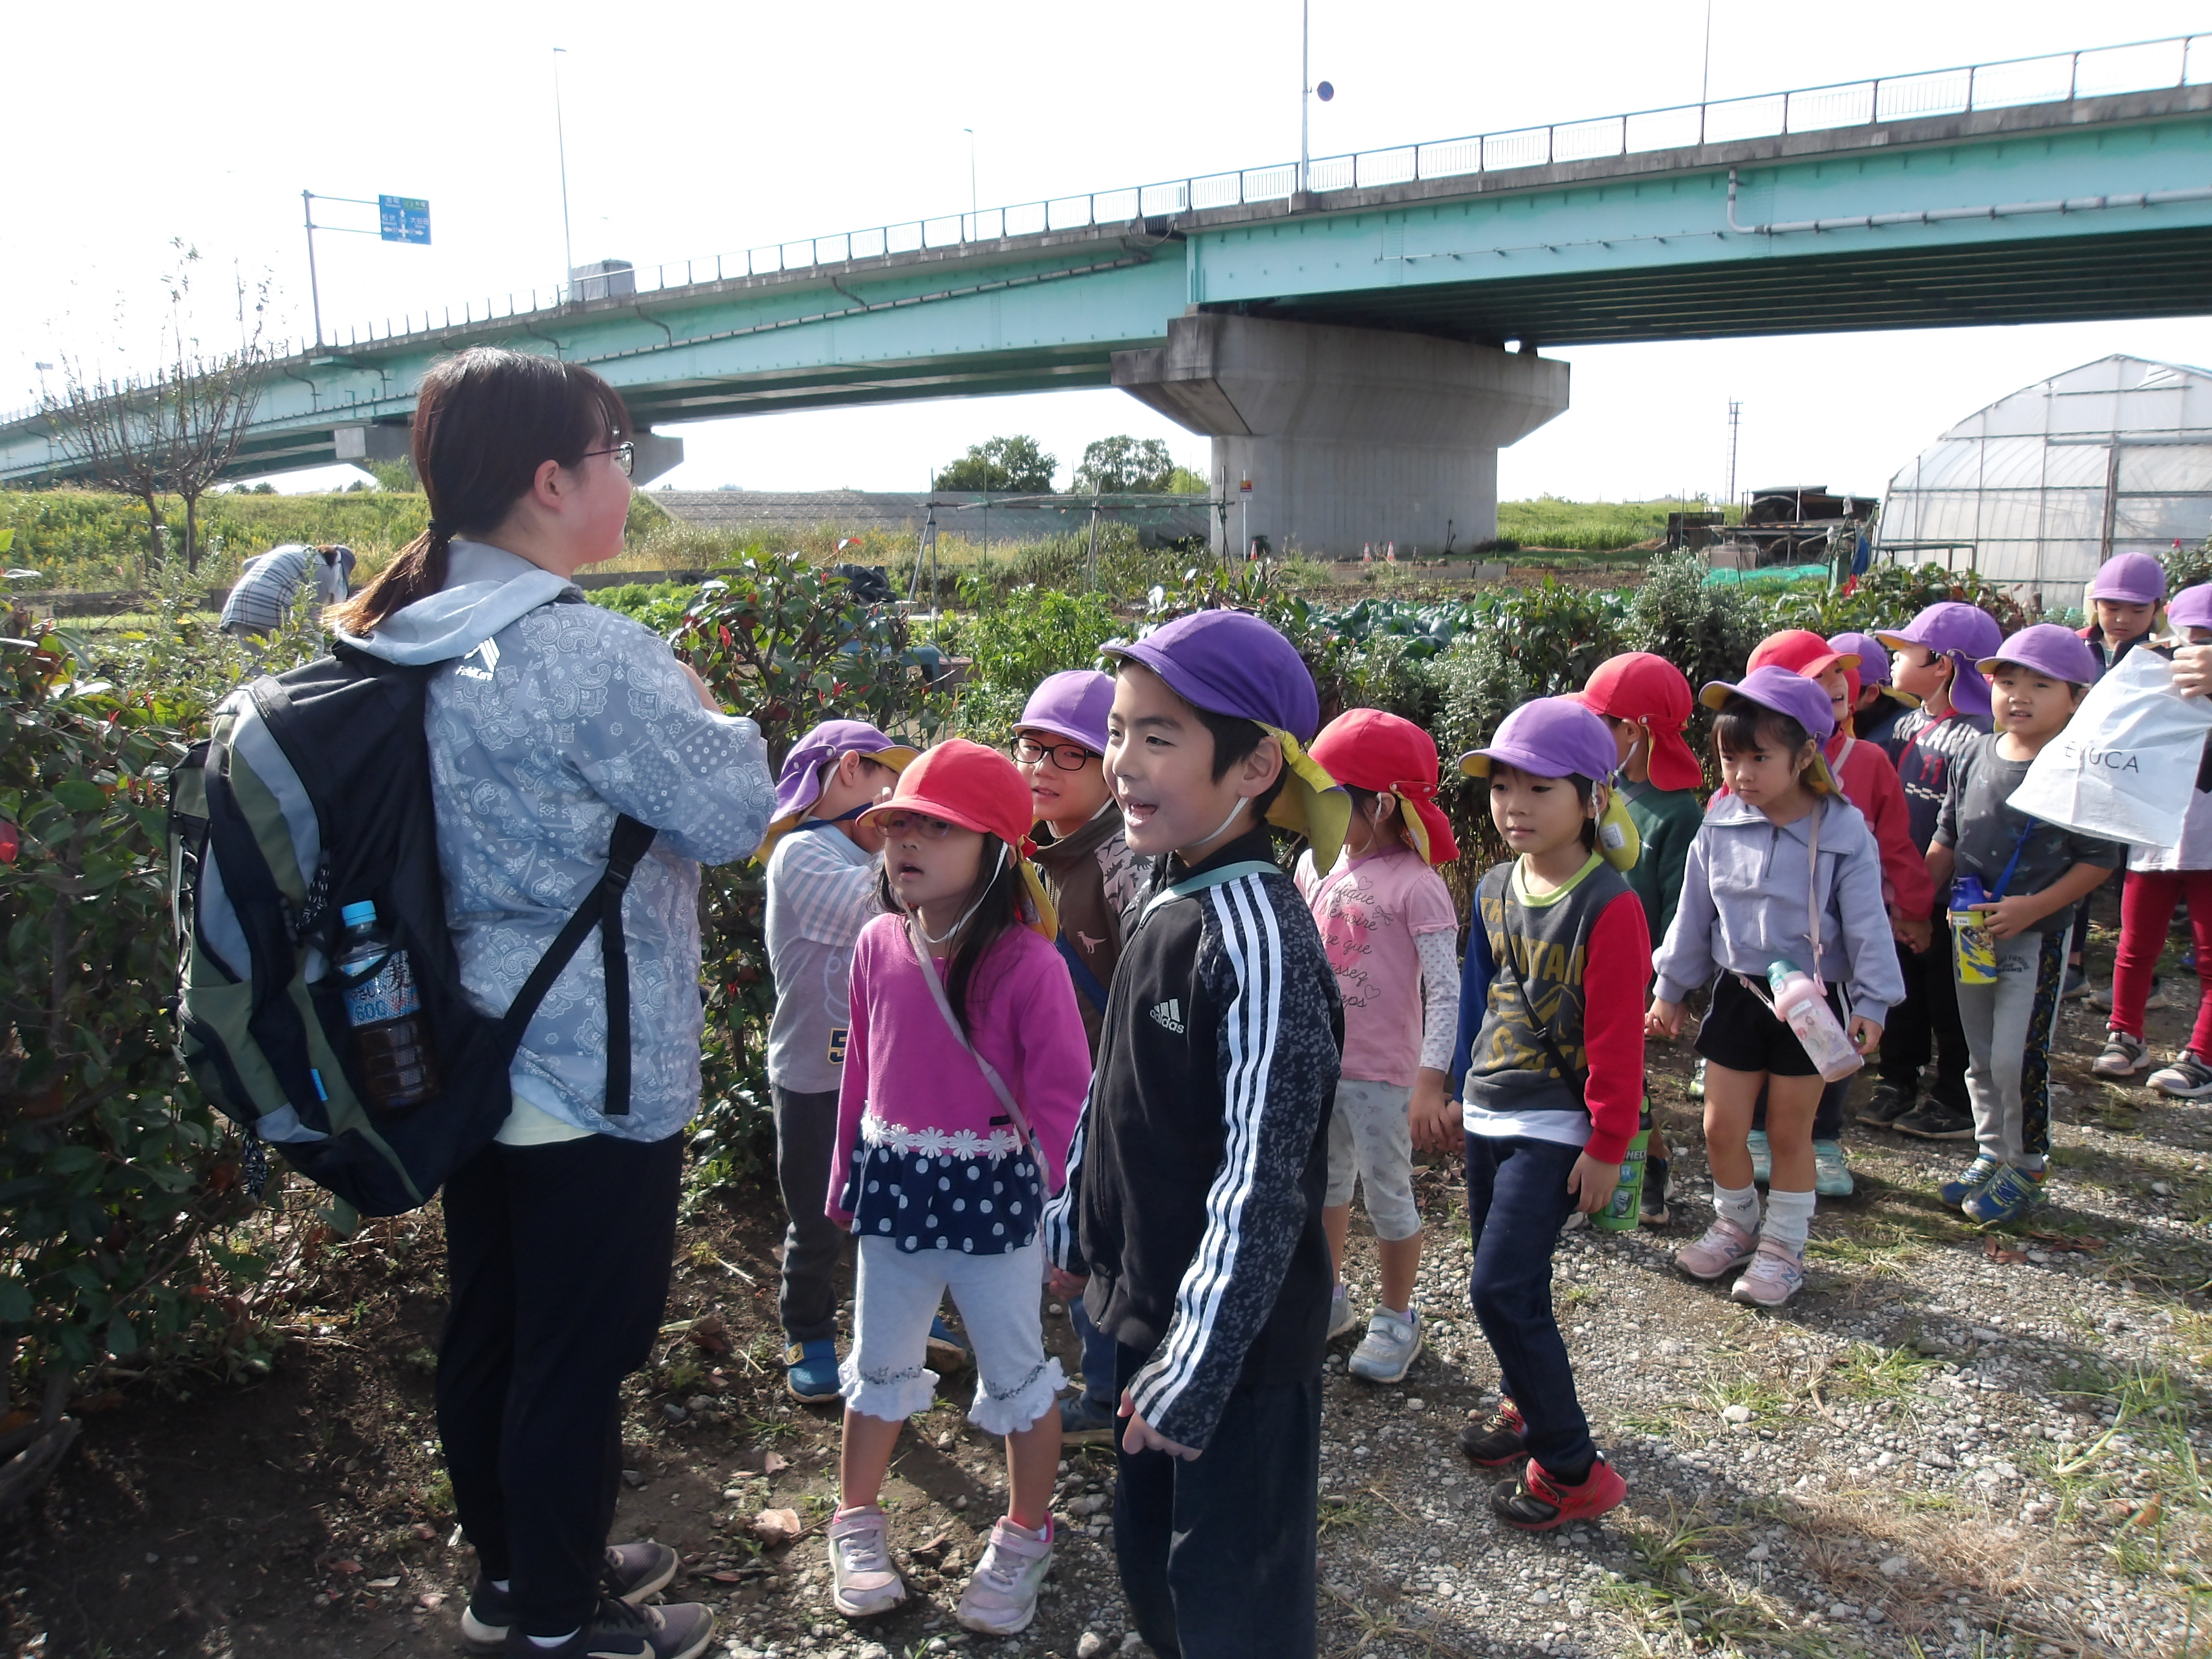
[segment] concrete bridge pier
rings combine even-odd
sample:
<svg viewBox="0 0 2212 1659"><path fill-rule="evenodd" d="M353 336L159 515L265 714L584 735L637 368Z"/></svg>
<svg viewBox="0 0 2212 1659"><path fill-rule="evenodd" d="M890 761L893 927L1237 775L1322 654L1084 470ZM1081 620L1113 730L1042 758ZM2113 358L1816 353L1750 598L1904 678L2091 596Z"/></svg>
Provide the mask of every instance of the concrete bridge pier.
<svg viewBox="0 0 2212 1659"><path fill-rule="evenodd" d="M1231 502L1225 532L1231 548L1242 547L1247 517L1238 506L1241 483L1249 478L1249 534L1267 538L1273 552L1340 557L1395 541L1401 556L1433 556L1497 535L1497 453L1567 408L1570 366L1535 356L1437 337L1212 313L1172 319L1165 347L1114 352L1112 382L1187 429L1212 437L1212 490Z"/></svg>

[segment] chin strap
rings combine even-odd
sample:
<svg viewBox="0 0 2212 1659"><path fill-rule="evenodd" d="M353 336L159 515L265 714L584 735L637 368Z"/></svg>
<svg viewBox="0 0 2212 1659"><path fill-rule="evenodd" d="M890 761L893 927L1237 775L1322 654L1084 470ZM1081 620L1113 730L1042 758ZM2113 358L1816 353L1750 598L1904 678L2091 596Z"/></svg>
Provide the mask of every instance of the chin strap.
<svg viewBox="0 0 2212 1659"><path fill-rule="evenodd" d="M972 917L988 896L998 873L1003 869L1007 848L1004 842L994 837L996 854L991 881L984 883L984 891L967 908L951 927L940 935L930 935L921 919L919 906L910 912L916 930L928 945L934 946L942 945L954 938Z"/></svg>

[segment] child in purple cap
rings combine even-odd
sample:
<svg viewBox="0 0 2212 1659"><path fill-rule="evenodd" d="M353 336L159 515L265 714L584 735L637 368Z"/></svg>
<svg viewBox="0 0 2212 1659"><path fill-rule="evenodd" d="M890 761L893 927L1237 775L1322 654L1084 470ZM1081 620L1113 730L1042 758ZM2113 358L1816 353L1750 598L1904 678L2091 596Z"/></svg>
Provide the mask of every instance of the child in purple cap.
<svg viewBox="0 0 2212 1659"><path fill-rule="evenodd" d="M2148 641L2155 631L2166 595L2166 575L2160 560L2148 553L2130 552L2118 555L2102 563L2085 594L2091 611L2090 623L2077 632L2094 652L2100 669L2113 667L2136 646Z"/></svg>
<svg viewBox="0 0 2212 1659"><path fill-rule="evenodd" d="M1897 720L1887 744L1905 790L1911 842L1924 856L1947 793L1948 775L1960 756L1990 730L1988 685L1975 665L2002 643L2002 629L1985 611L1963 602L1946 601L1924 608L1904 629L1876 632L1875 638L1893 652L1892 677L1896 688L1920 698L1919 705ZM1897 955L1906 992L1884 1028L1878 1081L1858 1115L1860 1122L1925 1139L1970 1138L1972 1121L1966 1089L1966 1048L1957 1011L1947 893L1936 892L1928 950L1915 951L1900 941ZM1934 1077L1922 1097L1921 1076L1932 1060Z"/></svg>
<svg viewBox="0 0 2212 1659"><path fill-rule="evenodd" d="M1050 675L1032 691L1019 719L1011 753L1030 790L1037 822L1033 862L1054 903L1059 923L1057 947L1068 966L1094 1063L1110 988L1125 937L1148 881L1149 863L1131 852L1103 771L1108 718L1115 693L1112 677L1095 671L1073 670ZM1116 1425L1113 1343L1091 1322L1082 1300L1080 1274L1054 1268L1052 1294L1065 1304L1083 1350L1084 1389L1060 1406L1063 1443L1102 1444L1114 1438Z"/></svg>
<svg viewBox="0 0 2212 1659"><path fill-rule="evenodd" d="M1048 1240L1058 1267L1086 1268L1089 1314L1115 1341L1121 1415L1113 1540L1135 1627L1157 1653L1208 1659L1304 1659L1316 1650L1316 1539L1322 1358L1333 1274L1322 1219L1328 1109L1338 1081L1343 1024L1337 984L1309 908L1275 862L1268 822L1306 831L1319 863L1334 862L1349 805L1299 747L1318 726L1318 695L1294 647L1255 616L1210 610L1107 651L1119 659L1105 766L1133 852L1163 860L1119 961L1066 1198L1047 1210Z"/></svg>
<svg viewBox="0 0 2212 1659"><path fill-rule="evenodd" d="M1816 683L1778 665L1753 670L1740 684L1709 684L1700 700L1718 711L1713 740L1728 793L1714 800L1693 844L1674 924L1653 963L1656 984L1646 1029L1654 1036L1678 1036L1688 993L1710 984L1713 996L1695 1044L1706 1060L1705 1128L1717 1212L1712 1227L1674 1258L1680 1270L1706 1281L1746 1268L1730 1292L1735 1298L1768 1308L1784 1305L1803 1284L1803 1252L1816 1201L1813 1122L1824 1086L1819 1070L1765 993L1772 966L1784 961L1813 974L1861 1054L1874 1048L1888 1009L1902 994L1875 838L1863 816L1839 795L1820 749L1836 723L1828 694ZM1765 1090L1771 1181L1763 1225L1747 1137L1760 1089Z"/></svg>
<svg viewBox="0 0 2212 1659"><path fill-rule="evenodd" d="M1844 632L1830 637L1827 643L1835 652L1859 656L1860 663L1856 672L1859 687L1850 717L1850 734L1877 745L1894 757L1894 750L1889 740L1893 727L1910 711L1918 707L1919 698L1894 686L1889 650L1870 633Z"/></svg>
<svg viewBox="0 0 2212 1659"><path fill-rule="evenodd" d="M1461 1449L1479 1466L1502 1469L1526 1457L1522 1474L1492 1488L1492 1513L1519 1530L1546 1531L1603 1515L1626 1498L1626 1482L1593 1444L1553 1305L1551 1256L1569 1214L1595 1215L1611 1201L1630 1142L1638 1132L1645 1083L1642 1003L1651 956L1643 902L1599 850L1599 829L1619 751L1613 732L1579 700L1559 696L1527 702L1506 718L1488 745L1462 758L1462 771L1486 780L1492 818L1516 857L1487 870L1476 887L1451 1076L1463 1113L1417 1122L1424 1146L1463 1152L1473 1253L1469 1299L1500 1366L1503 1399L1489 1419L1462 1430Z"/></svg>
<svg viewBox="0 0 2212 1659"><path fill-rule="evenodd" d="M2008 805L2036 755L2064 729L2100 667L2089 644L2062 626L2039 623L2015 634L1979 666L1993 678L1996 732L1978 740L1955 768L1927 862L1939 889L1950 890L1954 875L1977 877L1983 892L1981 929L1994 944L1994 976L1959 977L1958 999L1970 1054L1967 1079L1978 1154L1960 1176L1937 1188L1943 1201L1984 1224L2015 1219L2039 1203L2048 1152L2048 1045L2062 987L2072 908L2124 861L2122 846L2043 823Z"/></svg>
<svg viewBox="0 0 2212 1659"><path fill-rule="evenodd" d="M777 1178L788 1217L779 1299L788 1392L805 1403L824 1404L840 1398L836 1352L837 1273L848 1251L847 1237L822 1211L834 1158L837 1104L849 1018L849 975L854 942L878 908L873 896L882 833L857 815L890 788L915 753L864 721L840 720L823 723L800 737L784 761L763 857L766 863L765 941L776 998L768 1035L767 1065L775 1134Z"/></svg>
<svg viewBox="0 0 2212 1659"><path fill-rule="evenodd" d="M2166 945L2177 906L2185 900L2195 942L2194 963L2200 982L2199 1006L2188 1046L2171 1065L2154 1071L2147 1081L2151 1089L2186 1100L2212 1097L2212 740L2209 740L2179 836L2174 846L2130 848L2122 901L2122 929L2112 981L2111 1032L2106 1049L2092 1066L2099 1074L2125 1079L2154 1064L2143 1039L2142 1015L2154 985L2153 968ZM2166 609L2169 625L2183 633L2185 647L2212 644L2212 584L2199 584L2174 595Z"/></svg>

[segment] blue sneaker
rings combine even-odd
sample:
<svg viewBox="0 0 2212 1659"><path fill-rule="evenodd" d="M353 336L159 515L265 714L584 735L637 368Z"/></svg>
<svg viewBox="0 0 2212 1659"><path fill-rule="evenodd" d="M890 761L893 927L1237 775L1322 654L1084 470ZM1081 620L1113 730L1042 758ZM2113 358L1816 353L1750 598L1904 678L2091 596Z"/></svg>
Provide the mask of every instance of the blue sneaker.
<svg viewBox="0 0 2212 1659"><path fill-rule="evenodd" d="M1058 1409L1063 1444L1110 1444L1115 1441L1120 1425L1114 1402L1092 1400L1087 1394L1079 1394L1060 1401Z"/></svg>
<svg viewBox="0 0 2212 1659"><path fill-rule="evenodd" d="M1816 1170L1815 1192L1819 1196L1838 1197L1850 1196L1855 1191L1855 1182L1844 1147L1839 1141L1830 1139L1815 1139L1813 1144Z"/></svg>
<svg viewBox="0 0 2212 1659"><path fill-rule="evenodd" d="M2021 1218L2041 1203L2041 1174L2007 1166L1978 1190L1968 1195L1961 1204L1961 1210L1970 1220L1986 1225L1999 1224Z"/></svg>
<svg viewBox="0 0 2212 1659"><path fill-rule="evenodd" d="M1747 1147L1753 1166L1752 1180L1754 1185L1771 1185L1771 1159L1768 1136L1765 1131L1754 1129L1749 1132L1747 1138Z"/></svg>
<svg viewBox="0 0 2212 1659"><path fill-rule="evenodd" d="M1990 1182L2004 1166L1984 1154L1977 1156L1970 1164L1956 1176L1941 1184L1938 1188L1939 1198L1947 1207L1957 1207Z"/></svg>
<svg viewBox="0 0 2212 1659"><path fill-rule="evenodd" d="M952 1331L941 1313L933 1317L927 1340L928 1364L941 1375L967 1368L972 1362L972 1352L963 1338Z"/></svg>
<svg viewBox="0 0 2212 1659"><path fill-rule="evenodd" d="M793 1398L807 1404L823 1404L842 1398L842 1388L835 1343L827 1338L790 1345L783 1356L787 1371L787 1389Z"/></svg>

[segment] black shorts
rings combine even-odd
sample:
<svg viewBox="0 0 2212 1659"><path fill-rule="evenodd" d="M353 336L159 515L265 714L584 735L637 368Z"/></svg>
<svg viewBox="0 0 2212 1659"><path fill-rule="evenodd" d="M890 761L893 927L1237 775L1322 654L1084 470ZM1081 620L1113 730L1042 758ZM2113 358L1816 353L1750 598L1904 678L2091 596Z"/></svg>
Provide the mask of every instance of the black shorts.
<svg viewBox="0 0 2212 1659"><path fill-rule="evenodd" d="M1735 1071L1792 1077L1817 1075L1818 1071L1789 1024L1776 1015L1764 998L1750 990L1737 974L1725 971L1718 980L1693 1047L1709 1062ZM1826 997L1840 1024L1844 1024L1840 988L1831 985Z"/></svg>

